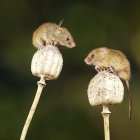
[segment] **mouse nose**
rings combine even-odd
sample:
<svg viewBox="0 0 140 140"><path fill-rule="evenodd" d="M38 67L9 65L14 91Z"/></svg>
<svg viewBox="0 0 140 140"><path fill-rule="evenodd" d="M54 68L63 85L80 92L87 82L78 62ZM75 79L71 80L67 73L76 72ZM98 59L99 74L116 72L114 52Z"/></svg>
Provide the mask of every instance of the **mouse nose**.
<svg viewBox="0 0 140 140"><path fill-rule="evenodd" d="M84 60L86 64L89 64L87 65L91 64L91 62L90 58L85 58Z"/></svg>
<svg viewBox="0 0 140 140"><path fill-rule="evenodd" d="M71 41L72 42L68 42L70 48L74 48L76 46L75 42Z"/></svg>

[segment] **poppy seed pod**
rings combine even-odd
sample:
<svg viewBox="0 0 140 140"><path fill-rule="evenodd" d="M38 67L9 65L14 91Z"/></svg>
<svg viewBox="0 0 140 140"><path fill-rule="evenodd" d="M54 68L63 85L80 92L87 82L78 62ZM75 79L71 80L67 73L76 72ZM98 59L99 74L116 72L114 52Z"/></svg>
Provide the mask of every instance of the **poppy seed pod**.
<svg viewBox="0 0 140 140"><path fill-rule="evenodd" d="M89 84L88 89L88 97L89 101L92 106L101 105L111 105L121 103L123 99L124 93L124 89L123 84L119 77L118 76L111 73L105 72L100 72L92 78Z"/></svg>
<svg viewBox="0 0 140 140"><path fill-rule="evenodd" d="M43 76L46 80L50 80L57 79L62 69L63 63L63 59L61 54L57 47L50 45L47 46L42 48L37 51L34 55L32 59L31 66L31 70L32 74L36 76L41 77Z"/></svg>

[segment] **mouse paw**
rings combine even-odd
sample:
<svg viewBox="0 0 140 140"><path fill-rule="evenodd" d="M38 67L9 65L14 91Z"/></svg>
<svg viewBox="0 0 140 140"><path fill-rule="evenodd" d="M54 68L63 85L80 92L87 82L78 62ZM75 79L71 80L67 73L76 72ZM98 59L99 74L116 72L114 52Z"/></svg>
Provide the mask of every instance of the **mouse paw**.
<svg viewBox="0 0 140 140"><path fill-rule="evenodd" d="M107 72L112 73L116 75L117 75L117 73L114 69L114 68L110 66L105 67L103 66L98 67L100 66L94 68L97 70L95 71L100 72Z"/></svg>
<svg viewBox="0 0 140 140"><path fill-rule="evenodd" d="M97 66L99 67L95 67L96 71L99 72L107 71L108 68L107 67L99 66L101 67Z"/></svg>
<svg viewBox="0 0 140 140"><path fill-rule="evenodd" d="M116 76L118 74L113 67L109 66L111 67L108 67L108 72L111 73L115 74Z"/></svg>

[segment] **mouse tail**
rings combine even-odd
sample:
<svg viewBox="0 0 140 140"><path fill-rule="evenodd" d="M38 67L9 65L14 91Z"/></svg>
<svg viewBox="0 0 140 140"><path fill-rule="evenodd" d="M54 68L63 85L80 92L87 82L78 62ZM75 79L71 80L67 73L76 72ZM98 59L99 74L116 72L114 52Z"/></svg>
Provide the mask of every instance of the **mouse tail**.
<svg viewBox="0 0 140 140"><path fill-rule="evenodd" d="M127 90L129 101L129 119L132 120L132 98L129 87L129 81L128 80L124 81L126 82Z"/></svg>

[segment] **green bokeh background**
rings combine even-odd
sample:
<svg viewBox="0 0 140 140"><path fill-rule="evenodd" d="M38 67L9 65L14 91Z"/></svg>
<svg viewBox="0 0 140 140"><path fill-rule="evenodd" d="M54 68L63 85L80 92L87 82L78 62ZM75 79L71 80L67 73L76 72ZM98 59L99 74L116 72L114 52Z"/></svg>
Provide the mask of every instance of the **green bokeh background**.
<svg viewBox="0 0 140 140"><path fill-rule="evenodd" d="M103 123L101 114L102 109L98 107L90 107L87 96L87 89L89 81L96 73L93 68L86 65L83 60L92 49L99 47L109 47L123 51L129 59L131 64L132 74L130 85L132 96L133 94L133 119L131 122L128 118L128 101L127 94L125 94L122 104L111 107L110 109L112 113L110 118L111 140L136 140L140 139L140 93L139 95L140 72L140 1L112 0L70 0L72 1L63 0L0 0L0 82L0 140L18 140L20 136L22 129L24 123L35 94L37 87L36 83L39 79L31 74L30 66L32 57L36 50L32 44L32 33L38 26L45 22L50 22L59 23L60 19L64 19L63 26L69 29L73 36L77 45L74 49L69 49L65 47L61 50L64 60L64 65L59 78L54 81L47 81L46 86L44 90L27 135L27 140L104 140Z"/></svg>

